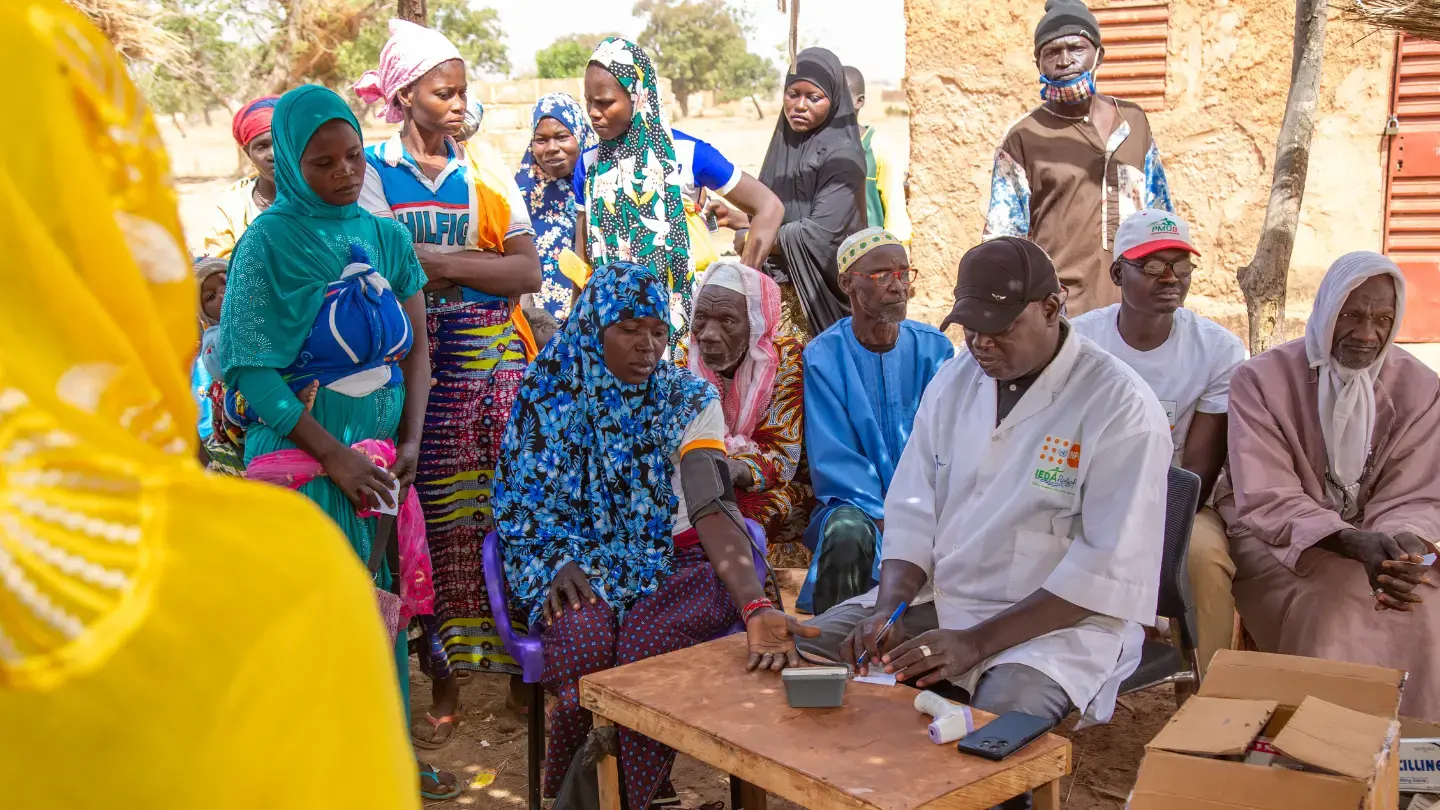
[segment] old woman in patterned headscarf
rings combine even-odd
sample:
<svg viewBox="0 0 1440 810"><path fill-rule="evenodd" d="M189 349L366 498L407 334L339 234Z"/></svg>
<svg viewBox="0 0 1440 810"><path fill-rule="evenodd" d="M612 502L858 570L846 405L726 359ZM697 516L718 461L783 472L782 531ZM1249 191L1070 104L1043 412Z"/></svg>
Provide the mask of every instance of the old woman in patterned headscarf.
<svg viewBox="0 0 1440 810"><path fill-rule="evenodd" d="M799 663L790 634L810 634L766 600L729 487L724 487L726 422L713 386L661 358L669 333L669 287L656 271L634 263L619 262L597 269L563 327L532 366L523 383L506 434L493 500L497 525L506 542L506 576L514 602L524 608L531 624L544 624L545 687L559 698L551 714L544 796L555 796L589 725L589 713L579 705L578 682L583 675L677 650L716 636L743 619L749 636L749 667L778 669ZM630 807L648 808L657 795L674 796L668 777L674 751L624 728L620 731L620 755Z"/></svg>
<svg viewBox="0 0 1440 810"><path fill-rule="evenodd" d="M777 335L781 318L781 292L775 280L734 260L724 260L712 266L697 280L688 367L719 389L726 426L726 446L732 480L742 514L765 528L772 560L778 560L779 545L799 540L814 504L807 472L802 469L804 384L801 341L792 335Z"/></svg>

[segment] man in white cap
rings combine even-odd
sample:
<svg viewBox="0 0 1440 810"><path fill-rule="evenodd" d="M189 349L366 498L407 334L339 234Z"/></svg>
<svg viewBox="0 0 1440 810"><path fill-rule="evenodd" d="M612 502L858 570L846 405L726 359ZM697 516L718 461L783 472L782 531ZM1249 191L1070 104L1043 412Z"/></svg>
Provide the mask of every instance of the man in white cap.
<svg viewBox="0 0 1440 810"><path fill-rule="evenodd" d="M1320 285L1304 338L1268 350L1239 367L1231 381L1228 476L1217 488L1216 505L1227 525L1236 569L1233 593L1244 624L1262 651L1377 665L1410 672L1399 713L1440 722L1440 597L1430 562L1440 525L1440 377L1393 342L1404 316L1405 281L1398 267L1385 256L1359 251L1337 259Z"/></svg>
<svg viewBox="0 0 1440 810"><path fill-rule="evenodd" d="M1120 290L1122 302L1091 311L1070 321L1074 329L1129 365L1148 384L1166 411L1174 447L1173 463L1195 473L1201 480L1200 507L1190 541L1189 574L1199 618L1199 665L1203 673L1215 650L1229 646L1234 627L1234 600L1230 589L1234 573L1224 526L1217 512L1207 504L1226 457L1228 394L1231 375L1247 356L1243 343L1227 329L1183 307L1199 253L1191 241L1188 223L1173 213L1151 209L1131 215L1117 230L1110 278Z"/></svg>

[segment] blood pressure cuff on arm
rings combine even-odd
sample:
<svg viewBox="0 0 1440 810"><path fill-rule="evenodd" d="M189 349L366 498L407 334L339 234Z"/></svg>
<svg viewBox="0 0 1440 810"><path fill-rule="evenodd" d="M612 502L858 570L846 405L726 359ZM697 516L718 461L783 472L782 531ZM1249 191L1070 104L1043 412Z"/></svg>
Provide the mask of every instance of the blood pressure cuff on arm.
<svg viewBox="0 0 1440 810"><path fill-rule="evenodd" d="M725 454L717 450L706 448L697 448L683 455L680 461L680 479L685 498L688 517L691 526L697 526L700 519L723 511L743 532L745 524L739 510Z"/></svg>

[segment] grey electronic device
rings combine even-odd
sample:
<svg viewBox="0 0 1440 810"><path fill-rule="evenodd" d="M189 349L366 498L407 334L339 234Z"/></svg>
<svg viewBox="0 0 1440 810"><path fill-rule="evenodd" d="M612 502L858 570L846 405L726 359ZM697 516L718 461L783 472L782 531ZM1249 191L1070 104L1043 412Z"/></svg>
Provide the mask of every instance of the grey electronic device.
<svg viewBox="0 0 1440 810"><path fill-rule="evenodd" d="M834 708L842 705L849 671L845 666L789 667L781 673L789 705L793 708Z"/></svg>

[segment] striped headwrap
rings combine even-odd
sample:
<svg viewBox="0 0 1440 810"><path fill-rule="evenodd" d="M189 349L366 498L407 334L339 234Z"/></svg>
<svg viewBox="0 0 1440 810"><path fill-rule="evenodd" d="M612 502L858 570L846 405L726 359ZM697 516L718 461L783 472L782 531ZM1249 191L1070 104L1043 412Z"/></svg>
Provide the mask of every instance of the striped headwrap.
<svg viewBox="0 0 1440 810"><path fill-rule="evenodd" d="M887 245L895 245L903 247L903 243L894 235L883 228L871 227L855 233L843 241L838 250L838 273L844 273L861 258L875 249Z"/></svg>
<svg viewBox="0 0 1440 810"><path fill-rule="evenodd" d="M280 96L271 95L255 99L242 106L236 113L232 121L232 137L243 148L256 138L271 130L271 121L275 106Z"/></svg>

